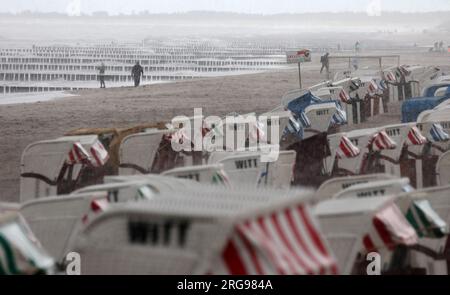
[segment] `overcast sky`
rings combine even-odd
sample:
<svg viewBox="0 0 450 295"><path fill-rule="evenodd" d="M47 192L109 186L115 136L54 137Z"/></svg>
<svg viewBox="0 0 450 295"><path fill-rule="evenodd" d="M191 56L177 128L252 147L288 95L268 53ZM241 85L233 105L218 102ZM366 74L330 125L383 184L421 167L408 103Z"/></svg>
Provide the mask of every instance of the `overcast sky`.
<svg viewBox="0 0 450 295"><path fill-rule="evenodd" d="M95 11L106 11L111 14L117 14L122 13L127 14L147 10L151 13L164 13L183 12L195 10L222 11L227 11L247 13L256 13L261 14L314 12L331 11L335 12L346 11L371 11L375 10L390 11L415 12L428 11L441 11L445 10L450 11L450 0L329 0L0 0L0 12L10 12L15 13L26 10L45 12L57 12L75 14L80 13L85 13L89 14Z"/></svg>

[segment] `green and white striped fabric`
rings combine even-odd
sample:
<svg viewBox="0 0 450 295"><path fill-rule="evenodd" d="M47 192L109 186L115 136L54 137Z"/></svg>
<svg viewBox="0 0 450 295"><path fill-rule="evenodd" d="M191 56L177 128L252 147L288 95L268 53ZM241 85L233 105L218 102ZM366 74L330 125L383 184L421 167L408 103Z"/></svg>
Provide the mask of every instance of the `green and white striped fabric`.
<svg viewBox="0 0 450 295"><path fill-rule="evenodd" d="M229 185L229 181L228 177L225 172L226 171L220 170L215 173L212 178L212 183L214 184L218 184L227 186Z"/></svg>
<svg viewBox="0 0 450 295"><path fill-rule="evenodd" d="M139 201L146 200L150 200L154 198L155 194L155 192L148 186L141 186L137 191L136 200Z"/></svg>
<svg viewBox="0 0 450 295"><path fill-rule="evenodd" d="M23 275L46 274L50 274L53 272L54 260L43 251L36 239L24 224L21 218L15 214L8 216L2 216L0 219L0 275Z"/></svg>
<svg viewBox="0 0 450 295"><path fill-rule="evenodd" d="M428 200L417 200L412 202L410 207L406 215L406 217L409 222L415 229L419 237L434 238L441 238L448 234L448 228L446 223L432 208Z"/></svg>

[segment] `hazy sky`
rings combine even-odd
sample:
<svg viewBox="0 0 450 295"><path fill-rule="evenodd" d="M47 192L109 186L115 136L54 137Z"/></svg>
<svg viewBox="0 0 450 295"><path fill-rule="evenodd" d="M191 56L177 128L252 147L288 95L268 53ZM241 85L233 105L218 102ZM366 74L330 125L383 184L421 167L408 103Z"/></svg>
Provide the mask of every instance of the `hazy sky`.
<svg viewBox="0 0 450 295"><path fill-rule="evenodd" d="M268 14L290 12L290 13L311 12L331 11L335 12L342 11L377 11L397 11L410 12L450 10L450 0L329 0L0 0L0 12L10 12L14 13L26 10L46 12L54 11L73 14L82 13L91 13L94 11L107 11L112 14L137 12L147 10L151 13L164 13L183 12L195 10L222 11L227 11L247 13L259 13Z"/></svg>

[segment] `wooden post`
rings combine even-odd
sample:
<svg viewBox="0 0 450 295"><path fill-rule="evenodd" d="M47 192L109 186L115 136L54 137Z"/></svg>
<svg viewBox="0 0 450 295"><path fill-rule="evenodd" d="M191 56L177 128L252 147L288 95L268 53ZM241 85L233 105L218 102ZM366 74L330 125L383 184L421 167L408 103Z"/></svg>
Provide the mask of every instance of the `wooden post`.
<svg viewBox="0 0 450 295"><path fill-rule="evenodd" d="M302 84L301 69L301 64L299 61L298 63L299 79L299 85L301 91L302 88Z"/></svg>

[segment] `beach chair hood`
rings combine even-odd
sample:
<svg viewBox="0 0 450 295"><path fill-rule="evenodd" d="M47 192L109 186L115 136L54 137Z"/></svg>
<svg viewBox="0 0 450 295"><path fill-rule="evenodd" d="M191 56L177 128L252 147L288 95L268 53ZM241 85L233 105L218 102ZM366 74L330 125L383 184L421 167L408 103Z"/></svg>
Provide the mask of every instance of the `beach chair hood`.
<svg viewBox="0 0 450 295"><path fill-rule="evenodd" d="M130 135L124 138L120 146L119 153L119 157L120 165L119 174L124 175L130 175L139 173L141 174L145 174L150 172L162 140L164 135L168 135L169 134L167 130L153 130L145 132Z"/></svg>
<svg viewBox="0 0 450 295"><path fill-rule="evenodd" d="M234 225L234 229L226 243L220 258L213 262L211 269L213 274L243 275L286 274L338 274L336 263L319 232L318 228L307 208L303 206L296 206L282 211L246 220Z"/></svg>
<svg viewBox="0 0 450 295"><path fill-rule="evenodd" d="M450 98L450 95L442 97L425 97L415 98L409 99L402 104L402 123L416 122L420 114L424 111L433 109L443 102Z"/></svg>
<svg viewBox="0 0 450 295"><path fill-rule="evenodd" d="M406 217L408 221L413 227L420 238L424 237L431 238L441 238L448 234L448 226L446 222L440 217L432 207L429 201L425 199L420 200L413 200L407 212Z"/></svg>

